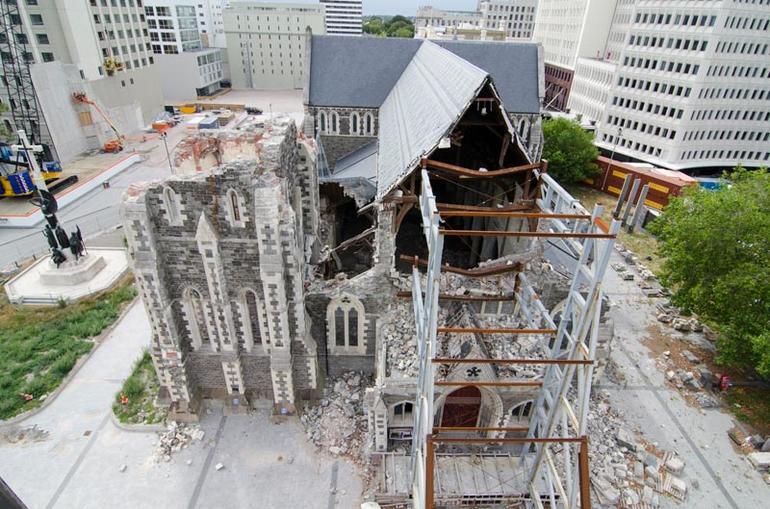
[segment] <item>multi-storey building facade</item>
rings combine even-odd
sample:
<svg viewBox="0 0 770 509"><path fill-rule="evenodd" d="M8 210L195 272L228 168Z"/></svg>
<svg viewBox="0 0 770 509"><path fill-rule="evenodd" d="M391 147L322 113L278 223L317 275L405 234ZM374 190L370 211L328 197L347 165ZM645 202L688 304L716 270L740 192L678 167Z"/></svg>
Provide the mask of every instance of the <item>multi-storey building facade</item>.
<svg viewBox="0 0 770 509"><path fill-rule="evenodd" d="M545 104L548 109L562 110L566 107L578 57L602 57L615 9L616 0L539 0L534 31L532 37L534 42L542 43L544 49L546 89Z"/></svg>
<svg viewBox="0 0 770 509"><path fill-rule="evenodd" d="M362 0L320 0L320 3L324 5L325 9L326 30L329 35L341 35L360 36L362 33Z"/></svg>
<svg viewBox="0 0 770 509"><path fill-rule="evenodd" d="M692 3L680 1L650 1L643 2L619 1L603 60L581 59L578 65L569 104L570 110L597 122L597 146L627 158L638 159L672 169L729 168L739 163L749 166L767 165L770 160L770 89L767 84L770 73L770 6L768 2L755 3L733 0Z"/></svg>
<svg viewBox="0 0 770 509"><path fill-rule="evenodd" d="M420 38L432 38L436 35L447 33L441 28L464 29L468 30L472 29L502 31L508 39L530 40L534 27L538 0L479 0L476 11L459 11L443 10L428 6L419 8L415 19L416 36Z"/></svg>
<svg viewBox="0 0 770 509"><path fill-rule="evenodd" d="M59 87L55 92L63 92L64 87L87 92L114 116L113 120L122 129L130 132L150 120L162 103L142 0L93 0L78 2L60 0L4 1L0 12L4 29L0 42L3 64L3 101L11 110L2 116L8 130L23 128L38 140L56 145L59 158L65 162L84 150L98 146L101 138L114 135L97 115L84 115L80 123L66 117L71 113L80 111L85 107L72 104L72 111L63 111L61 105L35 88ZM60 86L66 78L67 87Z"/></svg>
<svg viewBox="0 0 770 509"><path fill-rule="evenodd" d="M152 49L160 66L159 71L162 78L164 98L173 101L185 101L194 99L199 96L207 96L217 91L224 76L222 57L222 50L218 48L204 48L202 37L199 28L196 4L190 0L150 0L145 3L145 12L149 29Z"/></svg>
<svg viewBox="0 0 770 509"><path fill-rule="evenodd" d="M229 2L226 0L198 0L194 2L197 16L198 27L204 46L220 48L226 48L226 41L224 29L223 12Z"/></svg>
<svg viewBox="0 0 770 509"><path fill-rule="evenodd" d="M305 82L305 32L309 27L314 34L326 34L324 7L320 4L236 2L225 9L223 15L232 84L234 88L279 89L298 89L303 87Z"/></svg>

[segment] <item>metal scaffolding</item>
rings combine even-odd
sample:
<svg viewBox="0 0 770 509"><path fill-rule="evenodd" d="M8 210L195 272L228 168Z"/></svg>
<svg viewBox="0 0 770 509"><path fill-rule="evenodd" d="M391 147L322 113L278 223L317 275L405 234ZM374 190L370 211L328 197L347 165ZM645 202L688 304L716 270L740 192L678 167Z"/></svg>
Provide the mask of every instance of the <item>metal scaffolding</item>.
<svg viewBox="0 0 770 509"><path fill-rule="evenodd" d="M521 479L518 492L500 493L498 500L516 501L528 508L590 508L586 426L602 296L601 285L620 225L618 220L606 225L600 218L602 209L599 205L589 214L580 204L541 169L533 169L536 183L533 212L487 211L453 209L449 214L455 217L486 216L520 218L535 226L526 231L450 230L439 227L441 216L430 184L429 173L423 168L419 201L423 229L429 251L425 278L418 269L418 260L414 260L412 289L419 357L419 369L411 459L413 507L433 509L436 498L443 496L433 483L437 445L452 444L474 447L485 445L496 447L517 444L518 460L512 468ZM513 296L516 306L515 312L527 328L505 329L438 327L439 299L452 299L440 293L439 282L444 235L467 236L511 236L545 239L549 244L575 261L569 293L562 310L555 319L543 305L523 272L517 274ZM445 386L466 386L503 388L536 387L538 391L528 427L452 428L434 427L434 401L437 389ZM537 357L522 359L477 359L439 358L435 355L441 350L439 336L453 333L533 335L539 338ZM456 381L436 380L437 365L458 363L525 365L543 366L542 377L500 381ZM458 431L470 432L473 437L456 437ZM513 438L505 434L527 434Z"/></svg>
<svg viewBox="0 0 770 509"><path fill-rule="evenodd" d="M21 129L27 133L32 143L46 143L54 150L52 142L44 117L41 113L32 78L30 72L30 65L35 63L34 55L28 48L28 34L32 32L25 29L25 25L28 21L24 7L14 0L2 0L0 5L0 56L2 60L3 76L9 99L9 107L16 130Z"/></svg>

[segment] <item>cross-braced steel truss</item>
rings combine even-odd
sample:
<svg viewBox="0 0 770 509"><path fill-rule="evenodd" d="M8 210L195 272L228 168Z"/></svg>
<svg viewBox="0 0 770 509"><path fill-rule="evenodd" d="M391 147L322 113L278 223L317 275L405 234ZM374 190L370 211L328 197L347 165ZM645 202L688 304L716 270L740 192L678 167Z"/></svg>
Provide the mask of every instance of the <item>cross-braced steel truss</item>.
<svg viewBox="0 0 770 509"><path fill-rule="evenodd" d="M411 461L413 503L415 508L433 508L437 494L434 487L435 447L440 444L487 445L495 446L516 445L519 457L517 475L525 480L519 484L519 493L501 493L501 500L516 500L528 507L573 508L590 506L586 426L602 296L601 284L619 227L617 220L608 225L600 219L602 208L598 205L590 214L546 173L534 170L538 181L535 213L505 212L511 217L537 221L537 227L527 232L492 232L447 230L440 228L441 219L427 172L423 170L419 201L423 228L429 251L425 284L415 262L412 288L419 359L419 371ZM524 274L518 273L515 288L516 313L526 329L462 329L439 327L438 316L442 249L444 235L508 235L546 239L553 247L573 260L572 279L567 299L555 318L545 308ZM444 432L457 431L434 426L434 400L437 388L448 385L505 388L538 387L528 427L505 427L466 428L474 437L447 436ZM533 334L540 338L539 348L531 358L511 359L461 359L436 357L441 345L438 334L454 332L493 334ZM437 380L436 364L460 363L537 365L542 368L539 377L517 380L452 382ZM501 212L489 212L499 218ZM519 431L523 436L510 437Z"/></svg>

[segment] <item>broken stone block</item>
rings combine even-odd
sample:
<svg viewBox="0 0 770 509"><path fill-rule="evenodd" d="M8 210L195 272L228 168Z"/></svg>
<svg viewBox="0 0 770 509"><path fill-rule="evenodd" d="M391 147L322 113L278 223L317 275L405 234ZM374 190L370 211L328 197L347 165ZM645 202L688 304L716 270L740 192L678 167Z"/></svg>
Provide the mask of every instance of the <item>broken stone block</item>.
<svg viewBox="0 0 770 509"><path fill-rule="evenodd" d="M685 465L683 460L676 456L672 456L667 460L665 464L665 468L670 472L676 474L680 474L683 470Z"/></svg>
<svg viewBox="0 0 770 509"><path fill-rule="evenodd" d="M645 453L643 460L645 466L654 468L657 471L659 467L659 458L651 453Z"/></svg>
<svg viewBox="0 0 770 509"><path fill-rule="evenodd" d="M124 464L119 467L119 470L121 473L126 471L127 467L128 466Z"/></svg>
<svg viewBox="0 0 770 509"><path fill-rule="evenodd" d="M664 323L669 323L672 321L672 317L669 314L661 312L662 313L658 313L657 318L658 321Z"/></svg>
<svg viewBox="0 0 770 509"><path fill-rule="evenodd" d="M632 273L628 272L624 273L622 273L621 278L625 281L632 281L634 280L634 276Z"/></svg>
<svg viewBox="0 0 770 509"><path fill-rule="evenodd" d="M648 486L644 486L643 490L642 491L642 502L649 504L651 504L653 499L654 493L653 489L652 488Z"/></svg>
<svg viewBox="0 0 770 509"><path fill-rule="evenodd" d="M619 445L623 446L632 451L636 451L636 442L632 433L628 429L624 428L619 428L616 435L616 439Z"/></svg>
<svg viewBox="0 0 770 509"><path fill-rule="evenodd" d="M700 363L700 359L690 351L686 349L682 350L681 354L686 360L692 364L698 364Z"/></svg>
<svg viewBox="0 0 770 509"><path fill-rule="evenodd" d="M770 438L767 438L764 442L760 450L763 452L770 453Z"/></svg>
<svg viewBox="0 0 770 509"><path fill-rule="evenodd" d="M690 332L691 328L689 320L682 318L676 318L671 322L672 327L676 330L684 332Z"/></svg>
<svg viewBox="0 0 770 509"><path fill-rule="evenodd" d="M712 385L716 379L711 371L710 371L706 365L698 366L697 371L700 378L700 381L704 386L708 387Z"/></svg>
<svg viewBox="0 0 770 509"><path fill-rule="evenodd" d="M224 465L221 463L217 463L215 466L215 470L218 471L224 469Z"/></svg>
<svg viewBox="0 0 770 509"><path fill-rule="evenodd" d="M748 454L748 458L752 465L756 468L761 470L765 470L770 468L770 452L753 452Z"/></svg>
<svg viewBox="0 0 770 509"><path fill-rule="evenodd" d="M673 381L676 377L676 373L672 370L670 370L666 372L666 379L669 381Z"/></svg>
<svg viewBox="0 0 770 509"><path fill-rule="evenodd" d="M634 477L639 480L642 481L644 478L644 466L642 462L637 460L634 464Z"/></svg>
<svg viewBox="0 0 770 509"><path fill-rule="evenodd" d="M644 471L647 478L651 479L656 482L659 480L659 473L657 469L652 466L646 466L644 470Z"/></svg>
<svg viewBox="0 0 770 509"><path fill-rule="evenodd" d="M696 399L700 406L705 409L711 408L715 408L717 406L717 402L713 398L706 394L701 393L696 396Z"/></svg>
<svg viewBox="0 0 770 509"><path fill-rule="evenodd" d="M686 494L687 490L687 485L685 481L677 477L673 476L669 476L670 482L670 491L676 495L680 498L684 498Z"/></svg>

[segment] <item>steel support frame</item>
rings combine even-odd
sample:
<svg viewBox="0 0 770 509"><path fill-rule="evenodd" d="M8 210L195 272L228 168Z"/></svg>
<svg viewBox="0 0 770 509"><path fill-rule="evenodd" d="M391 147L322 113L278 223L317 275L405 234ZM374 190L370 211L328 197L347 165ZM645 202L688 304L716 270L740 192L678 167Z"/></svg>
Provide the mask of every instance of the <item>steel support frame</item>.
<svg viewBox="0 0 770 509"><path fill-rule="evenodd" d="M514 295L517 313L534 329L556 329L555 339L551 344L544 338L540 346L546 358L541 390L536 400L526 437L517 442L522 444L521 461L527 470L529 491L528 507L542 507L545 500L554 508L589 508L586 424L597 338L601 297L601 284L620 224L617 220L606 226L600 219L602 208L598 205L590 214L546 173L534 170L538 183L536 203L542 214L538 231L560 234L552 235L565 251L573 253L577 260L568 297L557 325L528 282L525 274L519 273ZM412 446L412 487L414 508L423 508L433 501L433 447L442 438L431 433L441 430L432 428L436 360L437 345L439 286L443 241L439 215L427 172L423 168L421 193L419 201L423 227L429 251L424 290L420 272L414 266L412 292L417 332L419 370L414 440ZM504 443L509 441L492 436L465 443L483 443L487 439ZM521 359L522 364L530 363L529 359ZM551 449L557 443L560 449Z"/></svg>

